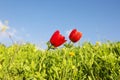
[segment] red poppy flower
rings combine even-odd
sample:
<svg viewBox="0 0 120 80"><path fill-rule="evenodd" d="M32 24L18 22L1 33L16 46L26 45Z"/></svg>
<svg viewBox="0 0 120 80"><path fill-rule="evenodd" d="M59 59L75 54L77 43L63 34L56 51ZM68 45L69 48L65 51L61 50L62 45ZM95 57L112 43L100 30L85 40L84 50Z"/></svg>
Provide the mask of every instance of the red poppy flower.
<svg viewBox="0 0 120 80"><path fill-rule="evenodd" d="M69 37L69 38L72 42L76 42L79 41L82 36L82 33L78 31L75 29L73 29L70 34Z"/></svg>
<svg viewBox="0 0 120 80"><path fill-rule="evenodd" d="M65 37L60 34L59 30L55 31L50 40L50 43L55 47L57 47L61 45L65 42L66 42Z"/></svg>

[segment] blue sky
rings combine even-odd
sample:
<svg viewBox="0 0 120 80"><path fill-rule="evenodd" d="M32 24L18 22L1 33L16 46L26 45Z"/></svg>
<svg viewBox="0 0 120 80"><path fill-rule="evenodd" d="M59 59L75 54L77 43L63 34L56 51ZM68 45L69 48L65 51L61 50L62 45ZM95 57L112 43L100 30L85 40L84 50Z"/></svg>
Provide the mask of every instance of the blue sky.
<svg viewBox="0 0 120 80"><path fill-rule="evenodd" d="M13 39L16 41L21 41L30 42L34 43L39 44L42 46L48 41L55 30L60 30L61 34L66 36L67 41L68 39L68 37L66 33L72 29L76 28L77 29L83 33L83 36L80 41L82 42L87 41L95 42L96 41L103 41L107 40L116 41L120 41L120 0L0 0L0 21L2 24L6 20L10 21L9 22L9 30L13 36ZM5 35L3 36L4 35L0 36L0 42L7 44L10 44L11 42Z"/></svg>

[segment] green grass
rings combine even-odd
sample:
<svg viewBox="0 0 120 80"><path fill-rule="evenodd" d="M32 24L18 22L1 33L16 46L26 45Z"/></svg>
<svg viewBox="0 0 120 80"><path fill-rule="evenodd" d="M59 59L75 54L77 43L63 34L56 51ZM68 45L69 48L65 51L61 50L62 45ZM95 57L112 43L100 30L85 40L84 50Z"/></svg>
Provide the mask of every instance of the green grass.
<svg viewBox="0 0 120 80"><path fill-rule="evenodd" d="M53 50L46 51L40 50L38 50L34 44L29 43L22 45L14 44L8 47L2 44L0 44L0 80L119 80L120 74L120 42L109 42L98 44L95 45L88 42L85 42L81 45L83 46L76 46L69 48L64 47ZM73 55L70 54L72 53Z"/></svg>

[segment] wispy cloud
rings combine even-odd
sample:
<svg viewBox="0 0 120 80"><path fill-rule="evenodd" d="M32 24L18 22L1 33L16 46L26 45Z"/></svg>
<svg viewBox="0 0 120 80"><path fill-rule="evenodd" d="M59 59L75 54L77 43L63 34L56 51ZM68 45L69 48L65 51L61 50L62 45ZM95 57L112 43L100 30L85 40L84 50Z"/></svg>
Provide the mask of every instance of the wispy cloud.
<svg viewBox="0 0 120 80"><path fill-rule="evenodd" d="M0 39L2 39L7 38L10 34L10 36L14 37L17 31L17 30L7 25L9 24L5 23L2 23L4 22L0 21Z"/></svg>
<svg viewBox="0 0 120 80"><path fill-rule="evenodd" d="M30 35L25 28L26 27L22 27L20 30L22 31L20 32L23 32L25 37L30 37Z"/></svg>
<svg viewBox="0 0 120 80"><path fill-rule="evenodd" d="M18 30L12 26L12 27L8 25L8 22L4 22L0 21L0 42L5 43L6 45L7 41L8 43L11 38L12 42L23 42L21 43L25 42L25 38L29 38L31 35L27 32L25 28L23 27ZM10 38L10 39L9 40L9 38Z"/></svg>
<svg viewBox="0 0 120 80"><path fill-rule="evenodd" d="M9 34L12 36L17 36L15 35L17 32L17 30L13 28L12 27L10 32L9 30Z"/></svg>
<svg viewBox="0 0 120 80"><path fill-rule="evenodd" d="M9 27L5 25L1 20L0 22L0 39L3 38L7 37L7 34L5 30L6 28L6 30L10 28Z"/></svg>

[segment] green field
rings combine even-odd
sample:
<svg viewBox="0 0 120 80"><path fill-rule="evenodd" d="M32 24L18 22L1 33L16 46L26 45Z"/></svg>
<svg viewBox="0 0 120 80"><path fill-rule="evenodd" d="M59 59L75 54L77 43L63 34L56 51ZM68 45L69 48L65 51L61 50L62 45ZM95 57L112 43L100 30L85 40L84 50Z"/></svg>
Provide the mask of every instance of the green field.
<svg viewBox="0 0 120 80"><path fill-rule="evenodd" d="M111 42L99 43L93 44L89 42L85 42L80 46L77 45L70 48L64 47L65 46L52 50L39 50L35 45L31 43L27 43L22 45L14 44L8 47L2 44L0 44L0 80L119 80L120 78L120 42Z"/></svg>

